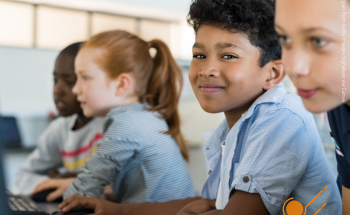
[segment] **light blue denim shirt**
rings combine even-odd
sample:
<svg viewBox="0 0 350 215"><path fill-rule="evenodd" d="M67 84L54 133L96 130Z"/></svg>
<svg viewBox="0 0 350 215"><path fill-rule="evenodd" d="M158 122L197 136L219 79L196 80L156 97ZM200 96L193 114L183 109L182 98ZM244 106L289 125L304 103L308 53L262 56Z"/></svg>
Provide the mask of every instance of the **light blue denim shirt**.
<svg viewBox="0 0 350 215"><path fill-rule="evenodd" d="M320 209L317 215L341 215L341 198L335 180L328 163L312 114L305 109L299 96L286 92L282 83L266 92L256 100L230 130L225 120L218 127L204 134L207 142L203 148L206 159L206 166L208 174L208 178L203 188L202 198L217 199L219 184L221 179L221 204L224 208L235 189L251 193L259 193L267 209L272 215L276 214L283 215L282 209L286 200L293 198L302 203L308 214L314 214ZM317 194L320 195L312 201Z"/></svg>

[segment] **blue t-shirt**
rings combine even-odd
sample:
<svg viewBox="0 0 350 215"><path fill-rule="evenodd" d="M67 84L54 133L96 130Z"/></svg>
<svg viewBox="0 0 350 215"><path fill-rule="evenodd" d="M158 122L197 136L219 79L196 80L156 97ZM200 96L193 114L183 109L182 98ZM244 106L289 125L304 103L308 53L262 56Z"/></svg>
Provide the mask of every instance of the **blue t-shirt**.
<svg viewBox="0 0 350 215"><path fill-rule="evenodd" d="M286 200L293 198L302 203L305 209L307 205L307 214L314 214L319 210L318 215L340 215L342 209L340 195L334 177L332 173L314 120L311 113L306 110L299 96L286 92L284 86L281 84L269 90L259 97L232 128L228 128L226 121L222 122L219 127L206 134L207 142L204 148L208 178L203 188L202 197L221 201L220 206L225 207L234 191L239 190L251 193L259 193L267 210L273 215L283 215L283 206ZM318 198L314 199L319 194Z"/></svg>
<svg viewBox="0 0 350 215"><path fill-rule="evenodd" d="M336 157L338 165L337 166L338 172L341 178L341 182L344 187L350 189L350 106L344 104L328 112L329 123L331 130L331 136L334 138L336 146Z"/></svg>

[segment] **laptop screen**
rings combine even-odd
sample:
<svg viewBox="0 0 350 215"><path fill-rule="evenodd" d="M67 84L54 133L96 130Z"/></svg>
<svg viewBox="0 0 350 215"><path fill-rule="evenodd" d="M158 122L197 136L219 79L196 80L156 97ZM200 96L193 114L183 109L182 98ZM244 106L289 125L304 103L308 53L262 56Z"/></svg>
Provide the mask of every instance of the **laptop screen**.
<svg viewBox="0 0 350 215"><path fill-rule="evenodd" d="M0 215L10 215L9 208L7 203L7 199L5 187L4 173L3 162L3 144L1 144L2 143L0 139Z"/></svg>
<svg viewBox="0 0 350 215"><path fill-rule="evenodd" d="M7 148L17 148L21 147L21 140L17 124L16 119L13 117L8 117L0 116L0 142Z"/></svg>

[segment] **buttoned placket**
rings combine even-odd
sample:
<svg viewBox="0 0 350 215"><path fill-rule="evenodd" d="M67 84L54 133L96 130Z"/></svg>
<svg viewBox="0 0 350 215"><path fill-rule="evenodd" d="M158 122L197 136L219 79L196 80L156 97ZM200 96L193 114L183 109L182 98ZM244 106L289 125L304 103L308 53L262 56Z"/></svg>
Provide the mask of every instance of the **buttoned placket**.
<svg viewBox="0 0 350 215"><path fill-rule="evenodd" d="M238 138L238 133L244 120L244 114L242 114L242 116L234 126L228 135L225 141L225 145L222 145L223 152L222 153L222 157L221 170L220 177L222 181L222 186L221 199L224 206L228 203L230 190L224 188L229 188L230 171L232 167L232 161L236 147ZM223 150L225 149L227 144L232 144L232 146L228 149L230 150ZM230 135L230 133L235 135Z"/></svg>

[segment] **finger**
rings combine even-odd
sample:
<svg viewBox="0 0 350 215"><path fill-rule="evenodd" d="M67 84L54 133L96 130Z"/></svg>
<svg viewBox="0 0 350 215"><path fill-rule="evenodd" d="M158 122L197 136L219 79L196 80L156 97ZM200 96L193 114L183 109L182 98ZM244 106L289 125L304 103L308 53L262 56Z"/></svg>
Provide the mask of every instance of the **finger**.
<svg viewBox="0 0 350 215"><path fill-rule="evenodd" d="M71 196L66 199L58 206L60 208L58 209L62 209L63 208L75 199L79 198L81 195L75 194Z"/></svg>
<svg viewBox="0 0 350 215"><path fill-rule="evenodd" d="M94 210L96 205L94 200L91 198L81 197L77 197L79 198L75 199L69 203L69 204L64 207L63 206L62 212L67 212L74 208L81 207Z"/></svg>
<svg viewBox="0 0 350 215"><path fill-rule="evenodd" d="M216 199L211 200L207 199L207 204L212 208L216 208Z"/></svg>
<svg viewBox="0 0 350 215"><path fill-rule="evenodd" d="M58 198L63 196L64 190L60 189L58 189L54 191L49 194L46 199L47 202L51 202L57 199Z"/></svg>
<svg viewBox="0 0 350 215"><path fill-rule="evenodd" d="M56 184L55 180L47 180L43 182L37 186L33 192L33 194L35 194L42 191L50 189L54 189L58 187L57 182Z"/></svg>

